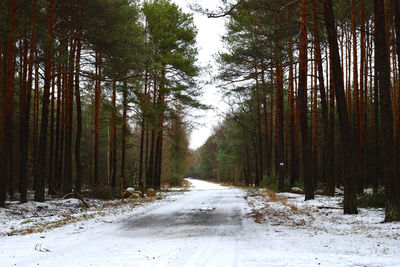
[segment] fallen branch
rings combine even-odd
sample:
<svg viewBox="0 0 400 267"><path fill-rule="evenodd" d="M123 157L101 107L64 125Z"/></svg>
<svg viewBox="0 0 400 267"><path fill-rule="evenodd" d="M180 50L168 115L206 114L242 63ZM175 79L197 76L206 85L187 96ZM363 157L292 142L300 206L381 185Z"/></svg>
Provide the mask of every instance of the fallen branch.
<svg viewBox="0 0 400 267"><path fill-rule="evenodd" d="M50 250L46 248L42 248L42 244L37 244L35 245L35 249L36 251L45 252L52 252Z"/></svg>
<svg viewBox="0 0 400 267"><path fill-rule="evenodd" d="M89 208L89 206L85 200L83 198L78 192L75 191L71 193L67 193L67 194L63 196L63 199L71 198L75 198L74 197L80 200L86 208Z"/></svg>
<svg viewBox="0 0 400 267"><path fill-rule="evenodd" d="M318 206L315 208L320 209L340 209L338 210L344 209L339 207L324 206Z"/></svg>
<svg viewBox="0 0 400 267"><path fill-rule="evenodd" d="M74 191L76 195L78 198L79 199L82 201L83 205L87 208L89 208L89 206L85 200L83 198L78 192Z"/></svg>

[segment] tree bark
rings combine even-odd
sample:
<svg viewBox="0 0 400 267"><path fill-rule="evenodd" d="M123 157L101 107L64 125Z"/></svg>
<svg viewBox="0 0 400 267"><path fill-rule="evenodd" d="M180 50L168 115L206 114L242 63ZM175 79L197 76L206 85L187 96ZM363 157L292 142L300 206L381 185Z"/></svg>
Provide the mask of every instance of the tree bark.
<svg viewBox="0 0 400 267"><path fill-rule="evenodd" d="M66 90L66 96L65 125L65 144L64 169L63 186L63 190L64 194L70 193L72 190L72 130L73 122L72 124L73 112L73 90L74 86L73 79L74 74L73 73L75 66L74 62L75 56L75 47L74 40L71 40L70 43L68 68L70 73L68 74L68 78Z"/></svg>
<svg viewBox="0 0 400 267"><path fill-rule="evenodd" d="M114 188L116 187L116 120L115 116L116 108L116 83L114 80L113 84L112 95L112 104L113 110L111 114L111 120L110 141L110 169L111 187Z"/></svg>
<svg viewBox="0 0 400 267"><path fill-rule="evenodd" d="M49 113L49 99L50 93L51 73L53 50L53 41L52 41L54 29L55 9L55 0L49 0L48 23L48 29L47 31L49 40L47 40L45 50L45 59L44 82L43 98L42 109L42 115L41 120L38 153L38 164L35 168L35 175L37 183L37 187L35 193L35 201L43 202L45 193L45 178L46 162L47 140L48 119Z"/></svg>
<svg viewBox="0 0 400 267"><path fill-rule="evenodd" d="M0 169L0 207L4 207L7 194L7 185L12 178L13 174L12 168L13 150L13 115L14 93L15 58L15 35L17 23L16 20L16 12L18 1L16 0L11 0L9 3L8 21L9 31L7 35L7 43L5 77L5 88L3 97L4 101L2 107L3 121L4 125L1 129L0 137L2 140L3 144L0 148L2 148L1 155L2 155Z"/></svg>
<svg viewBox="0 0 400 267"><path fill-rule="evenodd" d="M82 170L81 159L80 148L82 132L82 111L80 93L80 74L79 76L80 68L81 50L82 46L81 39L81 32L79 32L76 41L76 57L75 68L76 72L75 77L75 90L76 112L76 117L77 129L75 143L75 161L76 175L75 192L81 192L82 176Z"/></svg>
<svg viewBox="0 0 400 267"><path fill-rule="evenodd" d="M121 177L121 187L123 188L124 184L125 186L125 181L126 177L125 176L125 172L126 144L127 116L128 102L127 87L127 83L128 82L124 81L123 88L123 97L122 101L123 107L123 118L122 133L121 140L122 138L121 153L121 169L120 173Z"/></svg>
<svg viewBox="0 0 400 267"><path fill-rule="evenodd" d="M20 131L20 194L20 203L27 203L27 189L28 181L27 177L28 173L28 163L29 159L28 155L29 141L29 123L31 99L32 86L33 76L34 52L36 49L36 12L37 2L36 0L32 0L32 20L31 18L32 28L30 38L29 52L29 56L27 84L23 96L21 116Z"/></svg>
<svg viewBox="0 0 400 267"><path fill-rule="evenodd" d="M302 0L301 3L300 40L299 63L299 83L298 87L299 109L299 115L301 135L302 144L303 164L304 185L305 191L305 200L314 199L314 185L312 177L311 153L311 149L309 140L309 136L307 114L307 0Z"/></svg>
<svg viewBox="0 0 400 267"><path fill-rule="evenodd" d="M339 119L340 132L342 148L344 169L345 194L344 197L344 214L357 214L356 198L354 181L353 162L353 146L352 144L353 140L348 118L346 98L345 96L343 76L337 40L337 35L333 11L332 0L323 0L325 21L331 58L330 59L332 71L332 78L334 83Z"/></svg>
<svg viewBox="0 0 400 267"><path fill-rule="evenodd" d="M381 111L380 116L381 122L382 144L383 168L383 179L385 187L385 195L386 199L385 206L385 222L400 221L400 203L399 182L396 178L394 167L394 157L393 148L394 144L393 135L393 120L392 105L390 93L390 74L389 57L387 49L387 42L385 26L385 17L384 0L374 0L374 12L375 34L375 48L376 52L375 65L378 74L377 78L379 81L380 105Z"/></svg>
<svg viewBox="0 0 400 267"><path fill-rule="evenodd" d="M97 72L95 94L95 116L94 127L95 131L94 160L94 173L93 182L96 186L99 182L98 172L99 148L99 134L100 130L99 126L100 118L100 113L101 91L101 72L102 67L101 64L102 58L102 54L103 53L100 52L96 53L96 62Z"/></svg>

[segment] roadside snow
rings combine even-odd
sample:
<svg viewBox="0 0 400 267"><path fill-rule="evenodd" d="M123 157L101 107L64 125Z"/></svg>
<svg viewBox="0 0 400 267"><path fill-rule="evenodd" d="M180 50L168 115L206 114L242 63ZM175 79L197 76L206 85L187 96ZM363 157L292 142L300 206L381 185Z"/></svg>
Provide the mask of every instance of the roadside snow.
<svg viewBox="0 0 400 267"><path fill-rule="evenodd" d="M22 236L0 236L0 266L211 266L400 266L400 243L399 239L400 227L399 223L381 224L383 210L375 209L360 209L360 215L342 216L342 210L330 209L317 209L316 206L326 206L339 207L340 197L330 198L319 196L315 200L304 202L302 195L284 194L269 195L259 190L248 191L192 179L188 179L192 185L191 190L182 194L175 194L157 202L150 203L120 213L96 216L92 219L78 221L60 228Z"/></svg>
<svg viewBox="0 0 400 267"><path fill-rule="evenodd" d="M125 204L118 200L108 201L90 198L84 200L89 204L89 208L82 207L82 202L76 198L64 199L54 198L44 202L29 201L28 203L21 204L17 201L8 201L5 209L0 207L0 236L5 235L20 235L29 234L35 232L41 232L62 226L67 224L90 219L98 219L108 215L115 215L119 213L125 214L131 212L138 207L155 200L154 198L134 199L125 198ZM178 194L178 190L168 190L172 192L162 192L163 197Z"/></svg>

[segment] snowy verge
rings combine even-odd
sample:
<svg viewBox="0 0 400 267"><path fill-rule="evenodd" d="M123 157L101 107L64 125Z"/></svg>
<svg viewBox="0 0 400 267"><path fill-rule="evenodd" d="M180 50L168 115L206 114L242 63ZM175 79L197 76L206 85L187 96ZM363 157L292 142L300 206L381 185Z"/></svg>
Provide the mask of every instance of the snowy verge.
<svg viewBox="0 0 400 267"><path fill-rule="evenodd" d="M32 201L22 204L16 201L8 201L5 209L0 207L0 236L24 235L34 233L43 232L69 224L91 219L107 221L112 221L117 220L121 217L116 215L128 215L133 211L137 212L139 208L144 208L151 203L160 201L162 199L173 200L173 196L185 191L185 189L179 188L171 188L159 194L155 197L149 197L137 199L131 199L127 198L123 203L121 200L114 200L108 201L90 198L84 200L89 204L89 208L84 208L81 201L73 198L69 199L61 199L57 198L51 199L45 202L38 202Z"/></svg>
<svg viewBox="0 0 400 267"><path fill-rule="evenodd" d="M355 215L344 215L342 207L343 196L337 196L333 197L318 195L312 200L304 201L304 195L291 193L275 193L269 190L249 190L246 197L249 204L252 208L252 216L255 218L256 222L305 229L305 228L339 235L358 234L364 235L367 237L389 236L396 240L400 240L400 222L386 223L382 223L384 216L384 209L378 208L358 208L359 214Z"/></svg>
<svg viewBox="0 0 400 267"><path fill-rule="evenodd" d="M283 232L290 236L296 237L305 235L310 237L315 236L319 236L318 242L324 243L327 248L331 249L331 253L337 253L341 254L344 251L350 251L356 254L364 254L369 251L371 255L382 256L400 256L400 222L382 223L384 216L384 209L376 208L359 208L357 215L344 215L342 207L343 196L338 196L332 197L317 195L314 200L304 201L304 195L300 194L286 193L276 193L271 190L259 190L248 190L245 196L252 210L251 215L257 223L269 226L271 230L278 233ZM353 251L356 247L359 251ZM342 245L333 244L335 242Z"/></svg>

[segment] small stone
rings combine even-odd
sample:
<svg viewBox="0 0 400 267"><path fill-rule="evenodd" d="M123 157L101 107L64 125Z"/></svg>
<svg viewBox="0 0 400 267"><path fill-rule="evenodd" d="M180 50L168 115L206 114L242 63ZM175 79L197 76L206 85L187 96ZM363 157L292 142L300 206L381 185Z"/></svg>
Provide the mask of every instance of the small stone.
<svg viewBox="0 0 400 267"><path fill-rule="evenodd" d="M298 187L292 187L291 190L292 193L301 194L305 193L304 192L303 189L302 189Z"/></svg>

